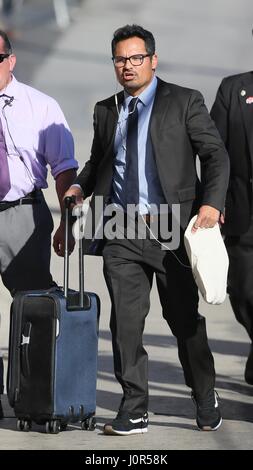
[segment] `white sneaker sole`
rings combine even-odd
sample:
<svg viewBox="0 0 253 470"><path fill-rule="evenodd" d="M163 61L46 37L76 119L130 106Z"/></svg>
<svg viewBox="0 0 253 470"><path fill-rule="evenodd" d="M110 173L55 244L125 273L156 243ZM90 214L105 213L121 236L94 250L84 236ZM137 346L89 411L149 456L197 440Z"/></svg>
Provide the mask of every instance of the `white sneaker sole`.
<svg viewBox="0 0 253 470"><path fill-rule="evenodd" d="M104 428L104 434L107 435L119 435L123 436L135 434L142 434L148 432L148 428L138 429L133 429L129 431L124 431L114 430L112 426L110 425L106 425Z"/></svg>
<svg viewBox="0 0 253 470"><path fill-rule="evenodd" d="M209 426L199 427L198 425L199 430L204 431L215 431L221 426L222 422L222 417L216 427L212 428Z"/></svg>

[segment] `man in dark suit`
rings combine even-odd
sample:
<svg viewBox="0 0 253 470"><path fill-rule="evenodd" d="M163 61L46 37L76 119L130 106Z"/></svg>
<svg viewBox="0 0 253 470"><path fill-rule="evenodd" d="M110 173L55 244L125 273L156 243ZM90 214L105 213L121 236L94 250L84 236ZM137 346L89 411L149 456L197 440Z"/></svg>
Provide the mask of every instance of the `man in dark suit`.
<svg viewBox="0 0 253 470"><path fill-rule="evenodd" d="M230 159L231 171L226 201L226 209L225 223L223 229L230 262L228 278L228 291L232 307L236 318L246 329L251 341L251 346L245 370L245 381L253 386L253 251L253 212L252 208L253 198L253 181L252 176L253 154L253 72L247 72L223 79L217 93L216 99L211 111L211 115L214 120L228 151Z"/></svg>
<svg viewBox="0 0 253 470"><path fill-rule="evenodd" d="M91 204L93 209L98 196L103 196L106 204L110 201L117 209L123 208L124 215L118 237L106 240L103 250L104 272L112 303L111 325L115 374L124 392L117 417L105 426L104 433L123 435L146 432L148 428L148 391L147 354L141 342L145 320L149 310L149 297L154 273L155 274L164 317L177 339L179 356L184 372L186 384L190 387L197 409L197 423L199 428L205 430L216 430L222 422L214 387L215 381L214 361L207 342L205 320L198 312L198 293L184 248L183 237L169 250L162 234L153 235L152 222L161 223L163 217L167 216L168 227L173 221L172 204L180 205L181 211L180 224L182 234L192 215L198 213L194 231L201 227L212 227L218 222L224 206L229 170L229 161L224 145L212 122L199 92L164 82L155 76L157 61L153 34L136 25L128 25L114 32L112 43L112 57L117 79L124 89L118 94L96 104L94 115L94 138L90 158L75 183L80 186L72 186L65 195L75 195L80 202L93 193ZM202 184L198 179L196 171L196 154L199 154L202 170ZM136 216L127 218L131 204L139 204ZM86 252L90 253L94 248L94 240L85 240ZM127 230L131 224L133 229L129 238ZM140 238L137 228L143 228Z"/></svg>

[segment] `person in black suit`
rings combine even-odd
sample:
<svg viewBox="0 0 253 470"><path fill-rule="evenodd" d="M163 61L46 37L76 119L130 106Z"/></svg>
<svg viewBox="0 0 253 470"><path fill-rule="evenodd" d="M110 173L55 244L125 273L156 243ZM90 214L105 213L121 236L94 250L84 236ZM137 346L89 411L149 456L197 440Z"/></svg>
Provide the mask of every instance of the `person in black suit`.
<svg viewBox="0 0 253 470"><path fill-rule="evenodd" d="M245 369L245 381L253 386L253 268L253 212L252 208L253 198L253 178L252 174L253 156L253 71L224 78L218 90L216 98L211 111L211 115L228 150L231 168L230 178L226 201L225 222L223 229L230 262L228 277L228 293L236 319L244 326L251 340L251 346Z"/></svg>
<svg viewBox="0 0 253 470"><path fill-rule="evenodd" d="M174 222L171 213L173 204L180 205L181 213L180 219L181 235L193 214L199 213L193 229L213 227L219 220L224 207L225 197L229 174L229 160L223 143L205 107L202 95L196 91L165 82L154 75L158 61L155 49L155 41L152 33L137 25L127 25L115 31L112 42L112 57L117 79L124 90L109 98L96 104L94 114L94 136L90 159L65 196L75 195L78 202L93 194L91 203L92 215L98 197L103 196L105 203L124 210L122 226L116 238L107 237L103 248L104 272L112 303L111 325L115 374L123 390L123 396L116 419L104 426L104 433L123 435L146 432L148 428L148 395L147 354L142 343L145 319L149 310L149 297L154 273L156 278L163 316L177 339L179 356L184 372L186 384L191 388L197 411L197 426L204 430L215 430L221 425L221 416L214 387L215 383L214 361L207 342L205 319L198 312L198 294L181 237L177 247L167 249L163 233L153 237L152 222L161 223L163 217L167 216L168 228ZM84 242L86 253L101 249L101 245L94 246L94 236ZM131 204L139 204L136 216L125 219ZM196 173L196 153L200 158L202 173L201 184ZM137 227L143 229L142 236L138 238ZM133 229L129 238L127 230L131 224Z"/></svg>

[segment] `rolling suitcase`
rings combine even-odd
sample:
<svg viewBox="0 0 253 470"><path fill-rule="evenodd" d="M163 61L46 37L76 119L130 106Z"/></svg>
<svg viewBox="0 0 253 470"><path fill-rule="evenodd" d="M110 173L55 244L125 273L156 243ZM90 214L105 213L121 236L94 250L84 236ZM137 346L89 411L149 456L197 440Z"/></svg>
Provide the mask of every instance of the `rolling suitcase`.
<svg viewBox="0 0 253 470"><path fill-rule="evenodd" d="M98 335L98 324L100 308L99 297L93 293L84 292L83 287L84 268L83 263L82 240L79 240L79 293L69 289L68 221L71 198L67 198L66 207L65 253L64 262L64 289L57 287L48 290L19 292L15 295L11 309L10 335L9 342L9 359L7 383L9 404L14 410L17 419L17 429L26 431L30 429L33 421L39 424L45 424L47 433L56 433L67 428L67 423L80 421L82 429L94 430L95 425L97 359Z"/></svg>

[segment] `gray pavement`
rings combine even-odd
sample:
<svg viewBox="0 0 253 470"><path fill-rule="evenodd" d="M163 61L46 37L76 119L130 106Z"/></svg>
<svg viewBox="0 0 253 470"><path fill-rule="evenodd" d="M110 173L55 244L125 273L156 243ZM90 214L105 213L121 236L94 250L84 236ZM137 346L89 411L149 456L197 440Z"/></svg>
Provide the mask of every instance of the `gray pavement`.
<svg viewBox="0 0 253 470"><path fill-rule="evenodd" d="M253 5L251 0L215 0L211 2L179 0L145 0L119 2L115 0L86 0L73 10L73 17L70 26L64 30L58 28L51 13L49 0L26 1L13 25L13 40L18 57L16 75L19 80L24 81L55 97L63 108L75 137L77 157L82 167L89 154L92 136L92 111L95 102L115 92L117 88L110 58L110 43L112 32L121 25L134 22L142 24L153 32L157 40L157 49L159 57L158 75L163 79L198 89L204 94L208 108L212 104L218 84L223 76L252 69L253 42L251 37ZM149 355L150 413L150 432L142 436L115 437L103 436L102 425L115 415L120 401L121 391L114 378L109 327L110 302L102 274L102 262L100 258L85 257L86 288L99 294L102 305L100 328L97 400L97 429L93 432L83 432L78 425L71 425L68 431L55 435L47 435L42 427L36 426L28 433L16 432L15 420L5 397L4 407L7 416L0 424L0 449L36 449L47 450L66 449L86 451L111 450L132 450L233 449L252 449L253 417L253 389L244 382L243 373L249 347L247 335L235 320L228 299L222 306L209 306L201 300L200 312L206 316L210 344L215 358L217 377L217 390L221 398L223 425L217 432L211 433L198 432L195 423L195 410L190 398L190 392L184 384L183 375L177 356L176 342L162 318L156 288L152 289L151 310L146 324L144 340ZM0 334L0 343L3 348L7 365L7 354L10 298L5 289L0 286L2 324ZM56 226L59 221L59 211L51 177L50 186L45 194L53 212ZM52 255L52 272L57 282L62 283L63 261ZM77 288L77 257L74 253L71 262L71 280L73 288Z"/></svg>

